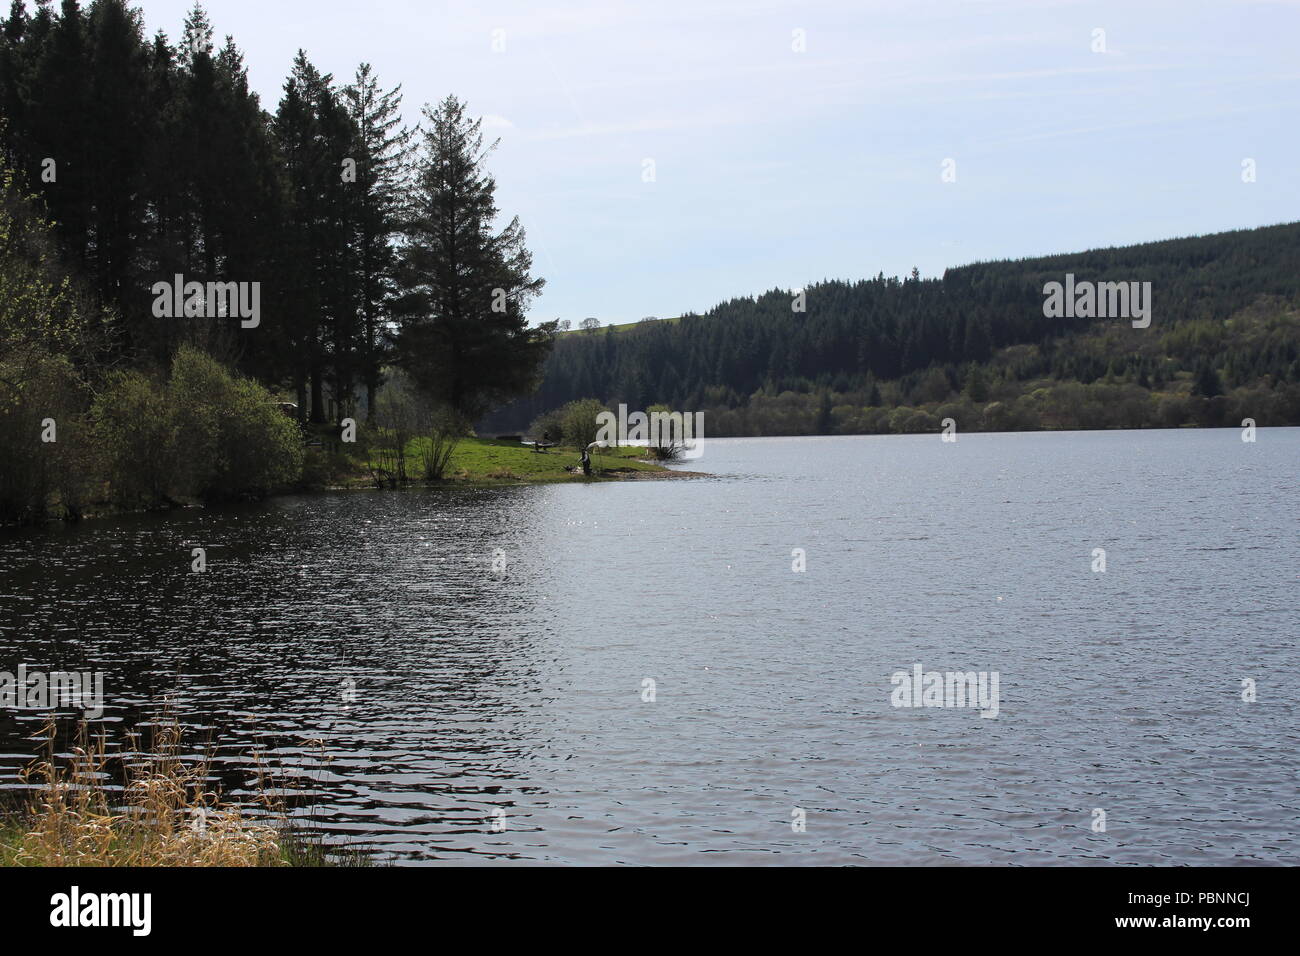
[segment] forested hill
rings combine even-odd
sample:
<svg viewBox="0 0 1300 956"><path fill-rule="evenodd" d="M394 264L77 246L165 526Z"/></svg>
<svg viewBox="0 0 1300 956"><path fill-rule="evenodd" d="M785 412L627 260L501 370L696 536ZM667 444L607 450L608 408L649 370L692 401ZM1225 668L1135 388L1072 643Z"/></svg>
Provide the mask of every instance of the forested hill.
<svg viewBox="0 0 1300 956"><path fill-rule="evenodd" d="M659 402L681 410L708 412L708 434L793 434L927 430L947 413L963 412L966 428L1135 427L1229 423L1242 408L1262 424L1300 423L1300 222L1283 225L1031 259L978 263L948 270L941 279L898 278L822 282L806 287L803 312L796 309L795 291L777 290L720 304L705 314L559 335L538 392L484 420L483 429L522 430L541 413L583 397L640 410ZM1126 319L1046 318L1043 286L1068 274L1097 282L1151 282L1151 327L1134 329Z"/></svg>

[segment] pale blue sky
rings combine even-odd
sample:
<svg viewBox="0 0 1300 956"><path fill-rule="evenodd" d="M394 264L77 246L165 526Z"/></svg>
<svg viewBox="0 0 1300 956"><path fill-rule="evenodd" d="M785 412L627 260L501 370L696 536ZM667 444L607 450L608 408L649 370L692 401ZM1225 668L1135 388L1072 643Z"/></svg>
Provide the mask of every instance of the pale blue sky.
<svg viewBox="0 0 1300 956"><path fill-rule="evenodd" d="M245 53L253 86L272 111L296 49L304 48L317 67L349 80L358 62L370 61L385 87L402 82L412 122L422 104L454 91L502 138L493 164L501 209L521 216L547 287L531 317L619 321L705 309L727 298L834 277L904 274L915 264L927 276L970 261L1063 252L1300 219L1300 53L1300 3L1281 0L1032 0L741 1L449 3L419 0L212 0L205 5L220 37L231 33ZM142 0L147 30L163 29L174 42L192 0ZM940 181L944 159L955 159L956 182ZM1245 158L1256 162L1257 182L1241 182ZM1104 29L1105 53L1092 52L1096 28ZM655 182L642 182L646 158L654 160ZM804 30L806 51L793 50L794 30ZM504 30L504 51L493 52L494 30Z"/></svg>

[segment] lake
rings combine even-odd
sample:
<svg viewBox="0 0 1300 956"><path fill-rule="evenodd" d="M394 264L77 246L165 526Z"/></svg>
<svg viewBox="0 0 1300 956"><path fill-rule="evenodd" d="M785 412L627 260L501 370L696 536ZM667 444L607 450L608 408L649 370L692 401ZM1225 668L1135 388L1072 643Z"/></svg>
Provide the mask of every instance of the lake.
<svg viewBox="0 0 1300 956"><path fill-rule="evenodd" d="M311 823L344 842L396 863L767 864L1300 864L1300 723L1297 719L1300 429L1261 429L1250 444L1235 430L999 434L753 439L709 439L694 480L332 493L0 534L0 667L103 670L108 724L134 723L168 694L197 741L212 736L228 786L239 787L254 748L314 791ZM900 707L892 674L974 672L997 677L997 716L966 706ZM14 788L43 716L0 709L0 785ZM191 573L191 548L206 548L207 572Z"/></svg>

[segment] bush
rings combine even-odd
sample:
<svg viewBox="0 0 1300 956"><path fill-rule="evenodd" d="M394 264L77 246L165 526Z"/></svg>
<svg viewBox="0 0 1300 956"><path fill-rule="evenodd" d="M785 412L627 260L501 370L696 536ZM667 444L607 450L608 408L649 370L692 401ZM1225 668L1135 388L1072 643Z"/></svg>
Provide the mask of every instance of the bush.
<svg viewBox="0 0 1300 956"><path fill-rule="evenodd" d="M376 401L376 419L379 429L375 437L379 463L371 466L372 475L379 486L394 485L411 480L406 465L408 453L420 461L425 481L439 481L443 479L453 453L462 439L471 433L471 424L447 404L431 397L420 389L409 375L398 368L388 373L386 382Z"/></svg>
<svg viewBox="0 0 1300 956"><path fill-rule="evenodd" d="M646 412L650 418L650 439L649 450L653 458L662 461L680 461L684 457L686 449L685 439L686 417L689 413L677 413L675 420L668 417L674 414L668 405L656 404L649 407ZM660 423L657 430L655 426L657 415Z"/></svg>
<svg viewBox="0 0 1300 956"><path fill-rule="evenodd" d="M448 406L437 404L423 415L425 440L421 448L421 455L424 467L424 476L427 481L439 481L443 479L452 454L462 438L469 430L465 420Z"/></svg>
<svg viewBox="0 0 1300 956"><path fill-rule="evenodd" d="M564 420L562 410L557 409L545 413L534 420L529 429L529 433L536 441L548 441L559 444L564 441Z"/></svg>
<svg viewBox="0 0 1300 956"><path fill-rule="evenodd" d="M104 453L107 476L116 502L129 507L154 507L167 501L175 470L173 428L165 395L154 381L137 372L121 372L113 376L92 407L96 437Z"/></svg>
<svg viewBox="0 0 1300 956"><path fill-rule="evenodd" d="M42 522L49 516L56 499L70 518L79 516L91 486L84 468L93 451L83 416L88 398L82 381L66 358L31 349L19 360L0 361L0 445L5 451L0 457L0 523Z"/></svg>
<svg viewBox="0 0 1300 956"><path fill-rule="evenodd" d="M959 401L942 404L933 413L935 418L942 424L944 419L951 418L956 424L958 429L965 431L978 428L982 417L981 408L969 401Z"/></svg>
<svg viewBox="0 0 1300 956"><path fill-rule="evenodd" d="M301 435L295 423L282 414L268 391L252 380L237 377L209 356L184 346L174 359L167 397L174 431L177 477L189 494L207 500L264 495L298 480L302 473L304 452Z"/></svg>
<svg viewBox="0 0 1300 956"><path fill-rule="evenodd" d="M596 399L583 399L570 402L560 408L545 413L534 420L529 430L533 438L571 446L581 450L596 440L600 427L595 417L605 411L605 406Z"/></svg>
<svg viewBox="0 0 1300 956"><path fill-rule="evenodd" d="M185 347L178 352L173 362L164 400L168 408L168 418L174 431L172 447L175 455L174 470L169 483L180 496L202 499L218 487L217 475L221 468L217 461L220 454L220 409L230 404L225 394L229 376L221 366L209 357Z"/></svg>
<svg viewBox="0 0 1300 956"><path fill-rule="evenodd" d="M301 483L304 487L315 490L319 490L328 487L334 479L338 469L333 456L321 448L309 447L304 450L304 460Z"/></svg>
<svg viewBox="0 0 1300 956"><path fill-rule="evenodd" d="M568 403L562 410L564 437L565 444L571 445L579 450L584 449L595 441L600 428L596 417L606 410L602 403L594 399L584 399Z"/></svg>
<svg viewBox="0 0 1300 956"><path fill-rule="evenodd" d="M305 454L298 426L281 413L266 390L253 381L237 377L211 357L186 346L177 353L165 388L138 371L115 374L93 405L94 431L101 447L114 502L124 507L155 506L179 497L213 500L252 496L259 497L301 480Z"/></svg>

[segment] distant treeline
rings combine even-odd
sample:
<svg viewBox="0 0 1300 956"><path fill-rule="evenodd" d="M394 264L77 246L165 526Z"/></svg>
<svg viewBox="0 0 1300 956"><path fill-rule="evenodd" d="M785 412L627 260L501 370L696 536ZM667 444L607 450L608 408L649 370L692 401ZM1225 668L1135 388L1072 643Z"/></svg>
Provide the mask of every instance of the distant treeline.
<svg viewBox="0 0 1300 956"><path fill-rule="evenodd" d="M741 435L926 431L955 410L964 428L1139 427L1227 423L1243 408L1261 424L1300 424L1300 222L1292 224L1025 260L982 263L947 270L941 279L889 278L810 284L799 303L795 289L725 302L704 314L605 330L569 332L558 337L539 391L489 417L484 426L498 431L520 429L551 409L583 397L643 409L656 402L707 413L706 433ZM1047 318L1044 314L1044 285L1067 275L1097 282L1151 282L1153 304L1150 328L1134 328L1124 319Z"/></svg>

